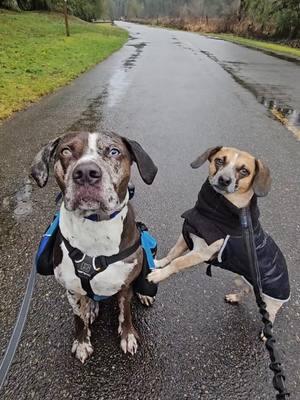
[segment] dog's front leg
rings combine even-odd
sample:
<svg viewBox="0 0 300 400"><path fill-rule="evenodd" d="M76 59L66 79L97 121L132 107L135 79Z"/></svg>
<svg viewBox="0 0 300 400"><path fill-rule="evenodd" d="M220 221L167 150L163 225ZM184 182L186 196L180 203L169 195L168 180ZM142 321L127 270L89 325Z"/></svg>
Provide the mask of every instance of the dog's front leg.
<svg viewBox="0 0 300 400"><path fill-rule="evenodd" d="M205 244L205 246L203 245L201 249L193 250L183 256L179 257L172 261L169 265L164 268L155 270L148 275L148 280L151 282L157 283L166 279L175 273L204 262L208 260L219 251L224 241L222 238L209 246Z"/></svg>
<svg viewBox="0 0 300 400"><path fill-rule="evenodd" d="M181 234L178 239L175 245L169 252L166 257L163 258L159 260L155 260L155 267L158 268L162 268L169 264L171 262L178 257L184 254L185 251L189 249L184 238L182 234Z"/></svg>
<svg viewBox="0 0 300 400"><path fill-rule="evenodd" d="M92 304L92 300L90 300L87 296L67 291L67 295L69 302L72 307L74 313L75 333L75 339L72 348L72 352L78 360L79 359L83 364L93 352L93 348L90 339L91 335L90 324L94 319L97 312Z"/></svg>
<svg viewBox="0 0 300 400"><path fill-rule="evenodd" d="M131 286L129 287L124 287L118 295L119 308L120 312L119 317L119 325L118 332L121 337L121 341L120 345L125 354L128 352L133 355L137 352L138 345L137 341L139 337L137 332L134 327L132 322L131 307L131 299L133 294Z"/></svg>

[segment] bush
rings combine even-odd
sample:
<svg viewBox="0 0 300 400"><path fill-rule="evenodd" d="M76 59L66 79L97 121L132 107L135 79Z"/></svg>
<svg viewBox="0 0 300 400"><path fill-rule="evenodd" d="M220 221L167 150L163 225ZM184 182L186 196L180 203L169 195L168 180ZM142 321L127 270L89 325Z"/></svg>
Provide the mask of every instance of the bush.
<svg viewBox="0 0 300 400"><path fill-rule="evenodd" d="M22 10L29 11L38 10L57 11L61 12L63 8L64 0L0 0L0 7L9 9L14 10ZM70 13L78 17L87 21L90 21L99 17L100 10L99 5L99 1L95 0L68 0L68 9Z"/></svg>
<svg viewBox="0 0 300 400"><path fill-rule="evenodd" d="M20 9L16 0L0 0L0 8L10 9L11 10L16 11L20 11Z"/></svg>

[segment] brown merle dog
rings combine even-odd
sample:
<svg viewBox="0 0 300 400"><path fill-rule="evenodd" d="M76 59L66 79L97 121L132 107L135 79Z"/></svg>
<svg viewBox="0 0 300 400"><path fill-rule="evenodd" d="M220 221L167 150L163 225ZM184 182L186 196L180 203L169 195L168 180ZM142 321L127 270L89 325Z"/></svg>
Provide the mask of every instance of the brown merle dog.
<svg viewBox="0 0 300 400"><path fill-rule="evenodd" d="M150 186L156 175L157 169L150 157L138 143L110 132L93 133L83 132L67 134L51 141L38 153L32 166L32 176L40 187L45 186L48 179L50 162L54 159L54 171L56 180L63 194L63 202L61 207L59 228L62 236L69 244L91 258L99 255L108 256L118 254L138 241L139 232L136 226L134 212L129 201L128 188L132 162L136 163L143 181ZM93 277L89 285L96 296L111 296L117 294L120 310L118 331L121 337L121 349L132 354L136 353L138 335L133 325L130 306L132 294L132 283L140 273L143 261L143 252L140 246L135 252L126 258L113 263ZM57 280L67 291L67 297L73 309L75 320L75 339L71 350L82 363L92 354L93 348L90 339L91 334L90 325L98 315L99 303L92 300L82 286L81 281L75 273L74 265L64 241L60 239L55 243L54 254L54 273ZM139 296L142 303L149 305L154 300L145 296ZM87 218L92 215L96 215L96 222Z"/></svg>

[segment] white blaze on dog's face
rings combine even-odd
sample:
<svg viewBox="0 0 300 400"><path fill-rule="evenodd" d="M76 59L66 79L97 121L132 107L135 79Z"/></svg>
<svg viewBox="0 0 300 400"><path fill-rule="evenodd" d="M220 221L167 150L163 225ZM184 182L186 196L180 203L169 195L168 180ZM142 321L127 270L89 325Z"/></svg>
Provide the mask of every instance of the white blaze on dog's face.
<svg viewBox="0 0 300 400"><path fill-rule="evenodd" d="M247 192L251 187L256 171L256 164L255 157L248 153L234 148L229 148L223 147L210 158L209 173L209 181L216 191L223 194L226 193L232 193L236 192L243 193Z"/></svg>
<svg viewBox="0 0 300 400"><path fill-rule="evenodd" d="M111 132L92 133L86 132L71 132L50 142L37 154L31 169L31 174L41 188L45 186L48 180L50 160L54 159L54 171L57 182L64 196L65 207L71 211L79 210L83 212L98 212L109 215L120 207L126 198L132 162L136 162L141 176L145 183L151 184L157 174L157 169L150 157L137 142L125 138Z"/></svg>
<svg viewBox="0 0 300 400"><path fill-rule="evenodd" d="M54 167L55 175L57 181L64 195L65 206L68 210L97 211L101 211L105 213L109 213L117 209L124 200L127 193L127 189L130 176L131 157L125 144L120 137L107 134L91 133L83 133L66 135L58 145Z"/></svg>

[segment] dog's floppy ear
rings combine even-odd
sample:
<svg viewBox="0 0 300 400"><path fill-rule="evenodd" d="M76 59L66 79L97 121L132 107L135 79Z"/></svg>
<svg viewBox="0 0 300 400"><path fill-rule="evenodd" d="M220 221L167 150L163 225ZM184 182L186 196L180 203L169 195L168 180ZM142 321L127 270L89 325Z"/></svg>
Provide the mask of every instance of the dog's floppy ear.
<svg viewBox="0 0 300 400"><path fill-rule="evenodd" d="M144 182L149 185L152 183L157 173L158 169L150 157L138 142L122 137L131 155L133 161L136 162L139 172Z"/></svg>
<svg viewBox="0 0 300 400"><path fill-rule="evenodd" d="M39 151L34 160L31 167L31 175L34 179L40 188L45 186L48 180L49 174L49 165L51 161L54 157L58 144L61 138L59 137L53 140L52 140L45 146Z"/></svg>
<svg viewBox="0 0 300 400"><path fill-rule="evenodd" d="M259 197L263 197L267 195L269 193L271 186L271 180L270 171L268 167L261 161L259 160L255 160L255 163L256 171L252 186L255 194Z"/></svg>
<svg viewBox="0 0 300 400"><path fill-rule="evenodd" d="M220 150L221 150L223 146L218 146L216 147L212 147L206 150L203 154L198 157L190 164L193 169L199 168L201 166L215 154Z"/></svg>

